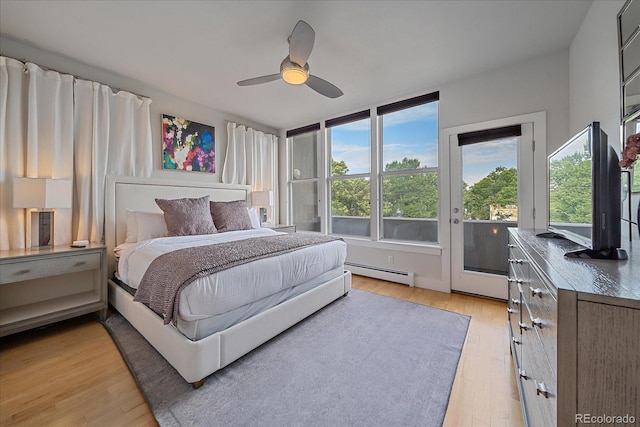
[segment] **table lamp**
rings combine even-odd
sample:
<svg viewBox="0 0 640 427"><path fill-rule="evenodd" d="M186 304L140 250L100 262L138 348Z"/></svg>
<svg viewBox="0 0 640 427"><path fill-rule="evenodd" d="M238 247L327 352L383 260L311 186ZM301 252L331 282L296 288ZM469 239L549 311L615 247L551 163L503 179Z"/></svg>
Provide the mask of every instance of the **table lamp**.
<svg viewBox="0 0 640 427"><path fill-rule="evenodd" d="M261 224L267 222L267 207L273 206L273 192L269 190L262 191L255 191L251 193L251 198L252 206L259 207L260 216L260 220Z"/></svg>
<svg viewBox="0 0 640 427"><path fill-rule="evenodd" d="M38 209L31 212L31 247L44 248L51 248L54 244L54 212L49 209L63 208L67 209L72 207L72 181L68 180L44 178L13 178L13 208Z"/></svg>

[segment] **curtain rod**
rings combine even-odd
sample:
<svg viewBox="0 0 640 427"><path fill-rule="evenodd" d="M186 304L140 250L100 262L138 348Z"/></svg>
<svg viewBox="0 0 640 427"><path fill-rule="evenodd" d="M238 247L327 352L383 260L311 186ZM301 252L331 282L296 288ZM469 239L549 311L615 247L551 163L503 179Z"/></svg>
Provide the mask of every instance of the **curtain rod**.
<svg viewBox="0 0 640 427"><path fill-rule="evenodd" d="M127 90L110 86L110 85L99 82L97 82L93 79L85 78L72 73L65 72L60 70L38 64L32 61L29 61L24 58L20 59L15 58L5 55L0 52L0 56L2 56L16 60L26 65L26 63L32 63L36 65L46 71L51 71L66 75L70 75L76 80L82 80L94 82L101 84L108 87L116 93L122 91L130 93L142 99L151 99L150 97Z"/></svg>

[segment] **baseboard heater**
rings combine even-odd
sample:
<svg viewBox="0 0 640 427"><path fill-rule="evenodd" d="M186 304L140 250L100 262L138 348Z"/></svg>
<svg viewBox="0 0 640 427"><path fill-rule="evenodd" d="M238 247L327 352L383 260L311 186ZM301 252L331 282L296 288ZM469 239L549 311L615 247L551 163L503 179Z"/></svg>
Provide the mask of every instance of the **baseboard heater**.
<svg viewBox="0 0 640 427"><path fill-rule="evenodd" d="M415 285L413 272L407 272L399 271L353 263L347 262L345 264L352 273L364 276L405 284L414 287Z"/></svg>

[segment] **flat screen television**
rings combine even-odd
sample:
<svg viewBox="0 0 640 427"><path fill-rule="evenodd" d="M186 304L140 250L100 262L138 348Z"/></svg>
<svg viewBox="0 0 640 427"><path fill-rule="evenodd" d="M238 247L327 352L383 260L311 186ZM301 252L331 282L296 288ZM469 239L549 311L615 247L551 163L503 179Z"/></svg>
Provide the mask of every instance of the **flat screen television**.
<svg viewBox="0 0 640 427"><path fill-rule="evenodd" d="M572 257L602 259L627 259L627 253L621 249L621 173L616 152L608 143L606 132L601 130L599 122L593 122L548 156L548 175L549 193L548 229L550 233L543 233L543 237L559 237L567 239L585 247L585 249L566 253L565 256Z"/></svg>

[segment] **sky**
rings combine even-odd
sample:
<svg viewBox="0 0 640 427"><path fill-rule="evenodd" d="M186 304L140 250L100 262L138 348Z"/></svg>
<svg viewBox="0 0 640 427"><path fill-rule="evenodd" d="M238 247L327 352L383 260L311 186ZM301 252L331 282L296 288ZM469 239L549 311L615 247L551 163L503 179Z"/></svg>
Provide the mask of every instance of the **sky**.
<svg viewBox="0 0 640 427"><path fill-rule="evenodd" d="M383 115L383 153L382 166L395 160L400 162L404 157L420 159L420 166L438 167L438 103L434 102ZM369 118L331 128L332 156L335 161L343 161L347 164L350 174L366 173L370 172L370 145ZM517 137L501 140L475 144L463 148L463 179L469 186L474 184L499 166L516 167L517 161L516 147Z"/></svg>
<svg viewBox="0 0 640 427"><path fill-rule="evenodd" d="M383 166L395 160L400 161L405 157L412 158L419 158L421 166L437 167L438 135L437 108L437 102L435 102L383 115ZM370 145L369 118L331 128L331 138L332 158L337 161L345 161L349 169L349 173L368 173L370 169Z"/></svg>
<svg viewBox="0 0 640 427"><path fill-rule="evenodd" d="M517 145L518 137L512 137L503 139L478 143L467 145L462 147L463 153L463 180L469 187L476 183L500 166L508 168L517 168Z"/></svg>

